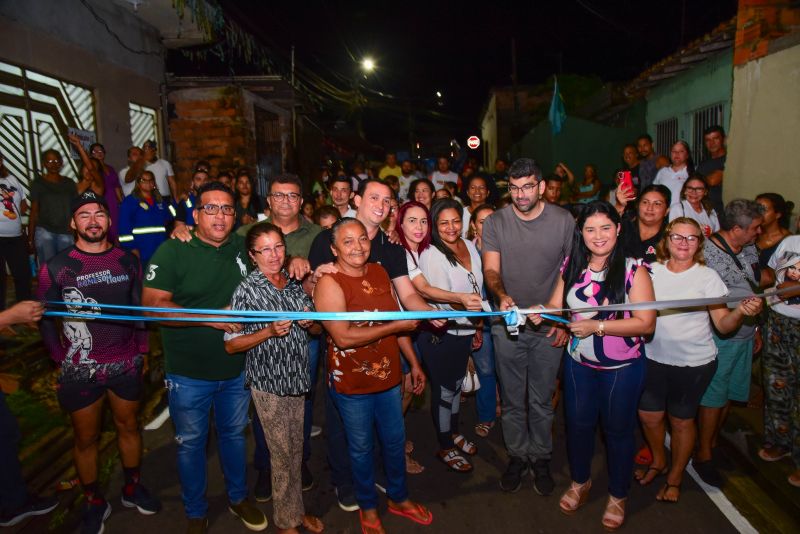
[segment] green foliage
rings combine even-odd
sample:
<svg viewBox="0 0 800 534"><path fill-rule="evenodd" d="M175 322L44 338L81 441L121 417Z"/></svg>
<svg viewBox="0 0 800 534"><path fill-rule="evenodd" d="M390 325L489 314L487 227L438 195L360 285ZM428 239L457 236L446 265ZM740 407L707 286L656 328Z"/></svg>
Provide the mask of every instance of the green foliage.
<svg viewBox="0 0 800 534"><path fill-rule="evenodd" d="M68 426L65 416L60 413L54 413L38 399L25 390L19 390L5 398L11 412L16 416L22 435L22 441L19 446L21 451L37 441L54 428Z"/></svg>

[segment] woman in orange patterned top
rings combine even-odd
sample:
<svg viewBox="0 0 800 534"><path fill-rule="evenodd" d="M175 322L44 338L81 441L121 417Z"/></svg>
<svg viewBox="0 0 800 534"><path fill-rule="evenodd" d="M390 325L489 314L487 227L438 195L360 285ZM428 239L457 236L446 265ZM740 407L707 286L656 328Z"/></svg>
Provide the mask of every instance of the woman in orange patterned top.
<svg viewBox="0 0 800 534"><path fill-rule="evenodd" d="M423 525L432 523L432 514L427 508L410 500L406 484L404 423L401 405L401 383L400 350L411 350L409 337L398 338L397 334L414 331L420 322L415 320L385 322L324 321L323 325L329 333L328 354L328 377L334 402L342 417L347 438L357 501L359 506L362 532L369 534L384 533L378 513L373 467L374 443L373 429L376 429L381 445L387 482L388 511ZM313 296L317 312L373 311L399 311L388 274L379 264L367 262L370 254L370 240L362 223L352 218L343 218L332 226L331 241L337 272L323 276L316 285ZM421 380L416 386L420 393L425 384Z"/></svg>

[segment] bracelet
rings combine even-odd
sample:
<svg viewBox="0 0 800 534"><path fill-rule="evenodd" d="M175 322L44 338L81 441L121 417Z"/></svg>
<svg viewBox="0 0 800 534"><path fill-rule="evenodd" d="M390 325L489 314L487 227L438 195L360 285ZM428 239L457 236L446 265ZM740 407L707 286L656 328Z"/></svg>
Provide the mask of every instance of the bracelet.
<svg viewBox="0 0 800 534"><path fill-rule="evenodd" d="M605 331L604 320L600 320L599 322L597 331L595 333L598 337L602 337L605 336Z"/></svg>

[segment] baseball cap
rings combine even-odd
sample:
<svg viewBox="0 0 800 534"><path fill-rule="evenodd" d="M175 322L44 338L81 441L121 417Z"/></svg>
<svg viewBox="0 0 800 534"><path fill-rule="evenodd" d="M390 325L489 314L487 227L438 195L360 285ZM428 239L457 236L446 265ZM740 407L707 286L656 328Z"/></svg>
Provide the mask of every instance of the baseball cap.
<svg viewBox="0 0 800 534"><path fill-rule="evenodd" d="M93 190L88 190L83 193L72 200L71 205L71 212L74 214L78 209L87 204L95 203L100 204L107 212L109 208L108 204L104 197L95 193Z"/></svg>

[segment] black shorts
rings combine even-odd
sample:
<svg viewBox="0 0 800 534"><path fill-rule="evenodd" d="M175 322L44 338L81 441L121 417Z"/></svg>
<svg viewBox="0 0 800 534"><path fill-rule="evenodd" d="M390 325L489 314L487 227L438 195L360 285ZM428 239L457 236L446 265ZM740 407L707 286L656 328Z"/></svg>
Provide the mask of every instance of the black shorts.
<svg viewBox="0 0 800 534"><path fill-rule="evenodd" d="M666 411L670 416L682 419L695 419L702 398L716 371L717 365L716 359L704 365L695 367L667 365L647 359L647 374L644 390L639 403L639 411L658 412Z"/></svg>
<svg viewBox="0 0 800 534"><path fill-rule="evenodd" d="M87 380L82 381L58 382L56 394L59 403L64 410L71 413L89 406L105 395L106 391L110 390L117 396L128 401L138 401L142 399L143 387L141 368L134 368L124 373L98 381Z"/></svg>

